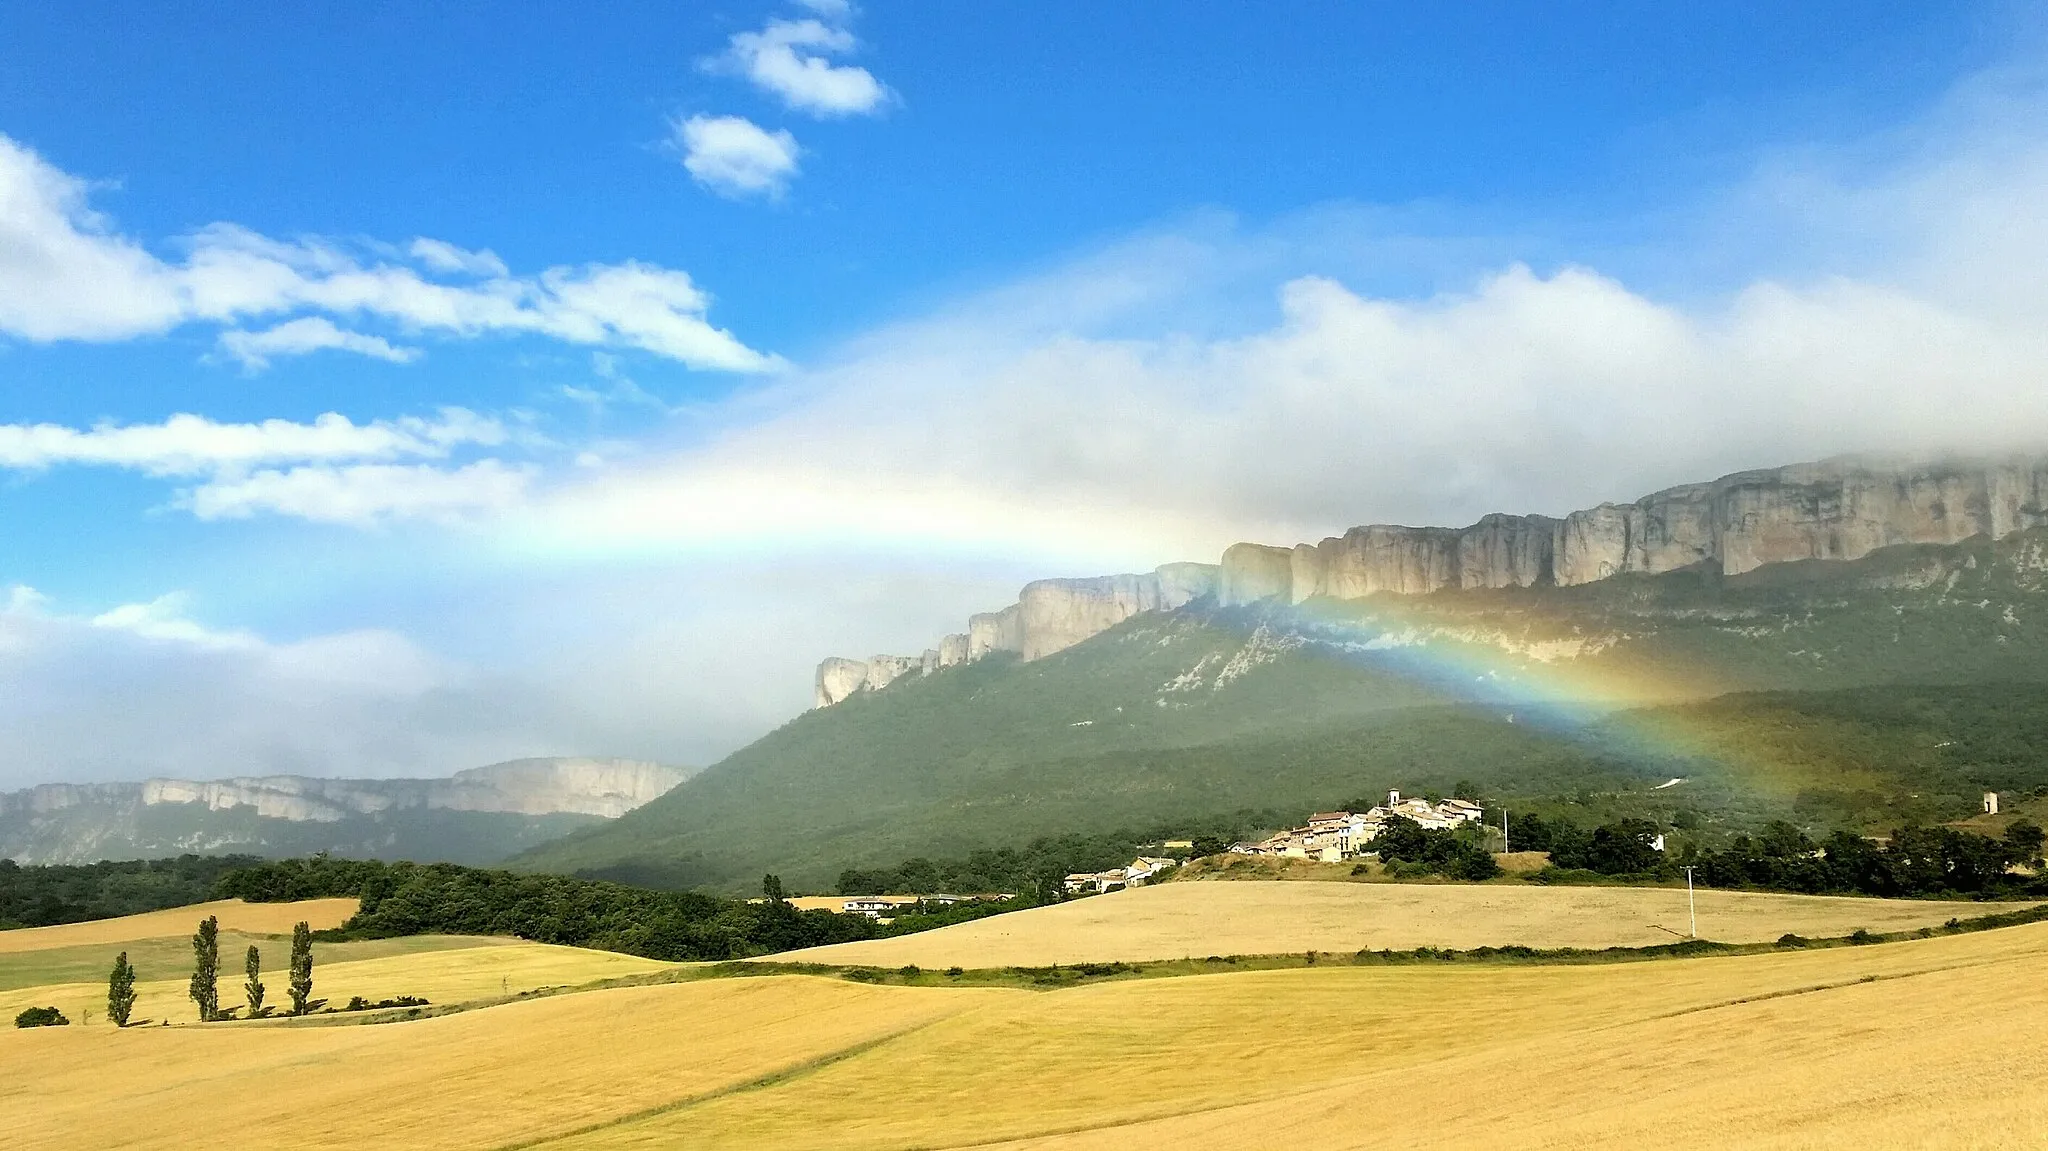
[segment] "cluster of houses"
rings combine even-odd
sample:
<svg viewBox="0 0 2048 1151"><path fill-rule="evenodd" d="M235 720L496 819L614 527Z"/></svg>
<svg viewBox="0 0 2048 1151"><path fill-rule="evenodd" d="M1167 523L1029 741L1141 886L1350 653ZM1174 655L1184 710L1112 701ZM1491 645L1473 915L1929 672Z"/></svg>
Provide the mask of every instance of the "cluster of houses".
<svg viewBox="0 0 2048 1151"><path fill-rule="evenodd" d="M1064 886L1067 894L1102 893L1141 886L1167 871L1180 865L1180 861L1172 858L1140 856L1128 866L1095 873L1072 873L1065 877Z"/></svg>
<svg viewBox="0 0 2048 1151"><path fill-rule="evenodd" d="M1398 790L1389 792L1387 802L1360 813L1342 811L1314 813L1305 826L1287 830L1259 842L1238 842L1229 848L1232 853L1255 856L1280 856L1337 862L1366 853L1369 842L1377 837L1388 821L1397 816L1407 818L1427 829L1447 829L1481 820L1482 809L1477 803L1457 798L1436 802L1418 798L1403 799Z"/></svg>
<svg viewBox="0 0 2048 1151"><path fill-rule="evenodd" d="M837 908L826 906L826 909L859 915L886 923L896 914L905 910L919 910L919 904L924 911L964 903L1015 898L1011 893L969 895L941 893L898 895L866 895L845 897L836 901ZM791 901L801 906L803 901Z"/></svg>

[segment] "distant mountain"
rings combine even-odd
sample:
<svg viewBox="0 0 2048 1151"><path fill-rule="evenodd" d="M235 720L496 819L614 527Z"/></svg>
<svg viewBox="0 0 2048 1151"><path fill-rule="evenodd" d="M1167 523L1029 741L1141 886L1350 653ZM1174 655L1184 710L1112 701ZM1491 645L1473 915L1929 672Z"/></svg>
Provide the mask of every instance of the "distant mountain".
<svg viewBox="0 0 2048 1151"><path fill-rule="evenodd" d="M49 784L0 795L0 855L24 863L71 863L195 853L243 852L281 857L323 850L350 856L482 864L496 862L545 841L619 816L673 789L697 770L621 759L544 758L518 760L466 770L442 779L330 779L286 775L199 781L155 778L137 783Z"/></svg>
<svg viewBox="0 0 2048 1151"><path fill-rule="evenodd" d="M829 884L841 867L892 864L915 854L954 856L1052 833L1140 829L1243 810L1287 816L1398 786L1415 792L1470 781L1496 797L1579 805L1582 816L1616 810L1739 822L1786 816L1814 825L1886 826L1898 818L1956 818L1974 809L1980 790L2048 788L2048 528L2016 528L1956 542L1883 546L1854 558L1771 562L1734 572L1706 560L1659 573L1625 571L1585 582L1337 596L1276 594L1237 604L1216 593L1138 611L1056 651L988 650L975 659L856 686L708 769L684 791L527 853L514 866L741 890L770 869L802 887ZM1985 505L1965 491L1956 507ZM2033 494L2016 506L2037 517Z"/></svg>

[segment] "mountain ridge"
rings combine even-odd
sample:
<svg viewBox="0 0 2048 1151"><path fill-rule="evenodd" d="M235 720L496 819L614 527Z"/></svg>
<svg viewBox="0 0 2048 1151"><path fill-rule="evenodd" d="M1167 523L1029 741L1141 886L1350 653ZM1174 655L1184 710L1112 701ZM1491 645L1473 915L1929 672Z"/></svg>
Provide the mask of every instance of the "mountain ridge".
<svg viewBox="0 0 2048 1151"><path fill-rule="evenodd" d="M1285 547L1254 543L1231 544L1217 564L1173 563L1143 574L1037 580L1024 586L1015 605L971 617L967 633L950 635L920 656L829 657L816 668L815 705L831 707L859 691L878 691L905 677L928 675L999 652L1014 652L1027 661L1044 658L1145 611L1174 609L1209 596L1226 607L1273 600L1294 605L1318 598L1356 600L1384 593L1411 596L1450 590L1577 586L1620 576L1706 568L1730 576L1796 560L1855 560L1900 545L1953 545L1981 534L1995 541L2048 522L2048 456L2033 454L1998 458L1918 460L1899 456L1853 456L1731 473L1711 481L1673 486L1626 504L1605 503L1558 517L1493 513L1464 528L1364 525L1321 541Z"/></svg>
<svg viewBox="0 0 2048 1151"><path fill-rule="evenodd" d="M1225 815L1255 827L1263 812L1299 813L1360 796L1471 784L1493 799L1525 804L1580 803L1576 817L1673 816L1683 807L1738 828L1791 816L1820 830L1954 819L1975 810L1981 791L2048 785L2048 609L2048 527L1991 540L1895 545L1856 559L1774 563L1731 576L1702 566L1581 583L1224 605L1214 596L1132 616L1103 633L1033 661L1008 651L805 712L708 769L685 790L522 855L512 865L644 882L742 891L765 871L815 889L847 867L893 866L912 856L955 857L1044 835L1187 832Z"/></svg>
<svg viewBox="0 0 2048 1151"><path fill-rule="evenodd" d="M197 781L159 777L139 781L79 784L52 783L0 794L0 855L21 862L79 862L190 850L300 853L304 849L358 854L408 853L438 857L434 828L461 829L460 862L508 856L543 839L623 814L652 800L696 774L694 769L626 759L579 757L519 759L460 771L446 778L357 779L275 775ZM503 837L502 851L491 847L493 837Z"/></svg>

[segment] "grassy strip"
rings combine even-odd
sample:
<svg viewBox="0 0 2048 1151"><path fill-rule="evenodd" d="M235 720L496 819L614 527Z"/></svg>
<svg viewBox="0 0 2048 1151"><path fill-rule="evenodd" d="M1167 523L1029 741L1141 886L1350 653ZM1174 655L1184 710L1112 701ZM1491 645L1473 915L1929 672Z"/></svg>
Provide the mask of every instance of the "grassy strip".
<svg viewBox="0 0 2048 1151"><path fill-rule="evenodd" d="M795 962L738 961L682 965L664 970L445 1005L224 1022L206 1026L259 1023L274 1026L350 1026L412 1021L561 994L719 979L797 975L832 978L873 985L936 987L965 986L1055 990L1114 980L1171 978L1241 971L1264 971L1324 967L1416 966L1449 964L1526 966L1593 965L1848 947L1940 937L2048 921L2048 902L2016 910L1948 922L1942 926L1882 933L1860 931L1844 936L1809 939L1788 935L1775 942L1735 944L1702 939L1638 947L1540 949L1514 945L1459 949L1423 947L1405 951L1310 952L1024 967L928 970L912 965L899 968Z"/></svg>
<svg viewBox="0 0 2048 1151"><path fill-rule="evenodd" d="M1129 963L1123 962L932 971L910 966L895 968L758 961L711 965L700 977L788 974L834 976L862 983L914 986L1003 986L1050 990L1115 979L1160 978L1250 970L1278 970L1324 966L1405 966L1450 964L1535 965L1586 965L1859 946L1959 934L2048 921L2048 903L2017 910L1950 922L1942 926L1880 933L1861 931L1842 936L1810 939L1788 935L1775 942L1735 944L1702 939L1638 947L1582 948L1536 948L1512 945L1459 949L1423 947L1405 951L1376 950L1223 956Z"/></svg>

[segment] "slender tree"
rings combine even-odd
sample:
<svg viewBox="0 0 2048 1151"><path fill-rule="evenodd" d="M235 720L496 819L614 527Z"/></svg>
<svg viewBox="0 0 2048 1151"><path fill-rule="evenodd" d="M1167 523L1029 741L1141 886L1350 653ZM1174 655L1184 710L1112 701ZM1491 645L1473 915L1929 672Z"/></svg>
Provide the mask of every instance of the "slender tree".
<svg viewBox="0 0 2048 1151"><path fill-rule="evenodd" d="M770 904L778 905L784 903L786 898L785 889L778 875L772 874L764 875L762 888L764 896Z"/></svg>
<svg viewBox="0 0 2048 1151"><path fill-rule="evenodd" d="M265 985L260 981L261 965L259 948L252 944L247 949L245 965L246 979L245 988L249 1017L256 1017L262 1008L265 994Z"/></svg>
<svg viewBox="0 0 2048 1151"><path fill-rule="evenodd" d="M218 1018L218 917L210 916L201 922L192 942L195 955L195 969L190 981L188 995L198 1005L200 1021L209 1022Z"/></svg>
<svg viewBox="0 0 2048 1151"><path fill-rule="evenodd" d="M312 969L313 965L311 933L308 922L302 921L294 926L291 954L289 964L289 979L288 992L292 1002L292 1015L302 1015L307 1012L313 989Z"/></svg>
<svg viewBox="0 0 2048 1151"><path fill-rule="evenodd" d="M107 1000L109 1017L117 1027L124 1027L128 1024L137 996L135 990L135 973L125 951L118 955L110 975Z"/></svg>

